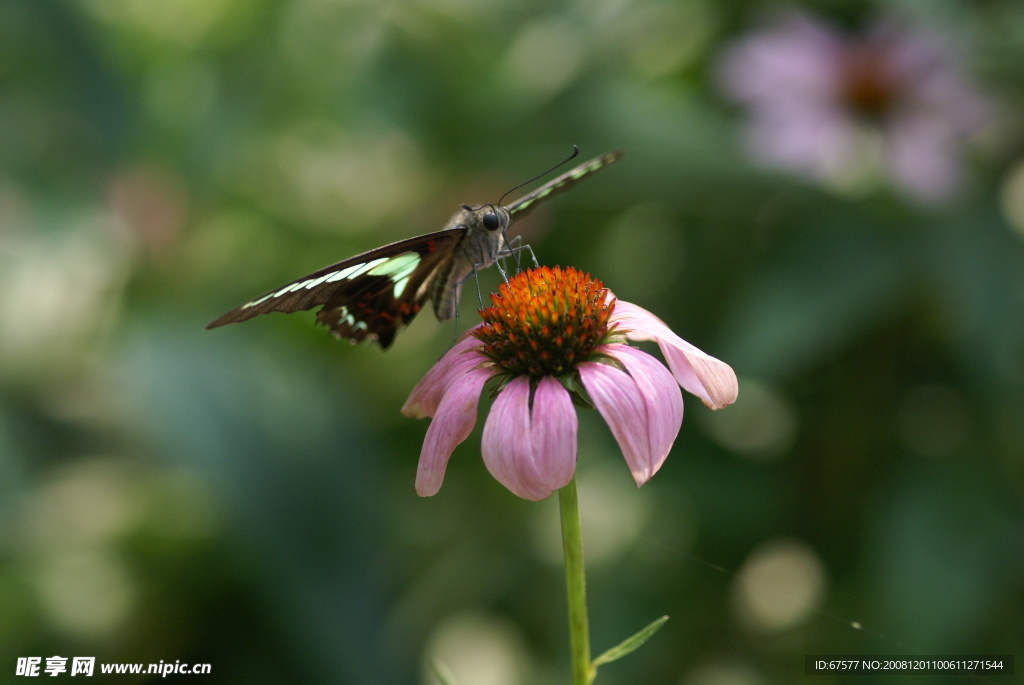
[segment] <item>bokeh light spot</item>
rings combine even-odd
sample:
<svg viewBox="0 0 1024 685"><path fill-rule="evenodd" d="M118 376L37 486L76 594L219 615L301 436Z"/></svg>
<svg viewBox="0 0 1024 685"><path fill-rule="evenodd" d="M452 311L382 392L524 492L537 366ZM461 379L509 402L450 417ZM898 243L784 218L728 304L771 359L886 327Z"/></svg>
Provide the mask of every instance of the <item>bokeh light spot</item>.
<svg viewBox="0 0 1024 685"><path fill-rule="evenodd" d="M825 576L823 567L817 554L801 541L783 538L769 541L756 548L744 563L737 576L732 598L733 609L741 622L751 632L773 634L795 628L805 621L817 610L825 591Z"/></svg>
<svg viewBox="0 0 1024 685"><path fill-rule="evenodd" d="M452 616L440 623L431 637L426 651L425 682L435 685L439 682L431 672L431 663L454 676L456 682L473 683L477 685L516 685L528 681L527 651L522 638L513 626L505 621L477 614L466 613Z"/></svg>

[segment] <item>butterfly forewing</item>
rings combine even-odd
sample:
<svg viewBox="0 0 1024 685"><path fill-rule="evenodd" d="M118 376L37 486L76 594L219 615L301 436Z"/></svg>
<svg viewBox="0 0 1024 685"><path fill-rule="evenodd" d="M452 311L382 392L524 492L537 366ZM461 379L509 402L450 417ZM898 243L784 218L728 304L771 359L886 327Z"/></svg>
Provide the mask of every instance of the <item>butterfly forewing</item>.
<svg viewBox="0 0 1024 685"><path fill-rule="evenodd" d="M615 161L622 156L623 151L618 150L595 158L572 169L546 183L510 204L506 207L514 220L525 216L535 207L538 202L558 193L566 191L578 182Z"/></svg>
<svg viewBox="0 0 1024 685"><path fill-rule="evenodd" d="M273 312L289 313L323 306L316 316L317 322L327 326L340 339L358 342L368 338L387 348L399 330L413 319L428 299L432 301L435 313L440 320L450 318L454 313L461 287L467 277L511 252L504 234L511 220L525 215L541 200L568 189L577 182L614 161L623 153L617 151L589 160L504 207L482 205L475 208L465 205L453 216L445 230L393 243L331 265L284 285L232 310L210 323L206 328L214 328Z"/></svg>

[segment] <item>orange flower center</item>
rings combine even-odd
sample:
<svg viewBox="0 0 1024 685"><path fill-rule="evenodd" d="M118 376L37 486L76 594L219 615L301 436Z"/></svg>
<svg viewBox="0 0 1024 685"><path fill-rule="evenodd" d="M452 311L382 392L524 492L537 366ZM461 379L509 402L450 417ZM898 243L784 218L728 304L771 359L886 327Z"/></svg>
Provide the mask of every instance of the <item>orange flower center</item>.
<svg viewBox="0 0 1024 685"><path fill-rule="evenodd" d="M601 282L573 268L541 267L519 273L500 286L498 294L491 294L492 305L479 311L485 323L472 332L483 344L483 353L511 376L529 375L535 378L564 375L571 372L579 362L588 359L598 346L608 341L614 327L609 327L609 319L615 302Z"/></svg>

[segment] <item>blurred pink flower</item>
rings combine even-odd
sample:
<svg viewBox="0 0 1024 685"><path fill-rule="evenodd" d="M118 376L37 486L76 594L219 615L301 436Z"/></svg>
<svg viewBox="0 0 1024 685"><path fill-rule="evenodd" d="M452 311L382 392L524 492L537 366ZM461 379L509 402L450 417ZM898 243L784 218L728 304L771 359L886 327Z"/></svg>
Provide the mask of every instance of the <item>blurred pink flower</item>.
<svg viewBox="0 0 1024 685"><path fill-rule="evenodd" d="M615 300L601 283L576 270L544 267L517 274L492 297L493 306L480 311L484 321L447 352L414 389L401 411L410 418L434 417L425 435L415 486L421 497L435 494L440 488L448 461L455 447L466 439L476 423L478 399L486 383L496 378L498 390L483 430L482 456L490 473L518 497L541 501L571 480L575 470L578 426L573 394L593 404L608 424L639 487L661 467L681 427L683 408L680 386L701 398L709 408L721 408L735 401L739 389L733 369L678 337L657 317L636 305ZM657 341L669 368L648 354L625 344L625 339Z"/></svg>
<svg viewBox="0 0 1024 685"><path fill-rule="evenodd" d="M721 85L735 100L749 107L748 141L753 154L765 163L838 184L867 171L886 171L892 183L907 195L924 202L941 201L957 188L961 173L958 154L966 137L980 126L986 117L987 105L955 70L955 56L938 35L898 27L894 22L881 21L859 36L848 36L823 23L804 15L790 14L774 26L745 37L726 50L721 62Z"/></svg>

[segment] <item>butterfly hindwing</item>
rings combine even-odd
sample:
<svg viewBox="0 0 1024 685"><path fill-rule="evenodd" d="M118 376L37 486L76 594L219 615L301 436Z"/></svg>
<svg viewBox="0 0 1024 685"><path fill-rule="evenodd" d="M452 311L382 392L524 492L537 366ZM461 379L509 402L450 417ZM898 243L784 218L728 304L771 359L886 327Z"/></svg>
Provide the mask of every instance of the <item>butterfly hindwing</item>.
<svg viewBox="0 0 1024 685"><path fill-rule="evenodd" d="M330 328L338 338L358 342L368 337L378 340L383 348L388 346L399 328L411 321L429 296L429 280L435 269L449 257L464 233L462 229L450 229L393 243L323 268L267 293L225 314L209 324L208 329L242 321L271 312L289 313L324 306L317 316L317 321Z"/></svg>
<svg viewBox="0 0 1024 685"><path fill-rule="evenodd" d="M407 249L353 278L344 280L343 287L335 291L316 316L317 322L329 327L337 338L357 343L367 338L375 340L385 349L389 347L399 329L411 322L431 295L430 285L439 267L445 263L452 246L439 251L434 244L425 243L423 252Z"/></svg>

